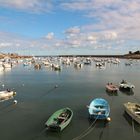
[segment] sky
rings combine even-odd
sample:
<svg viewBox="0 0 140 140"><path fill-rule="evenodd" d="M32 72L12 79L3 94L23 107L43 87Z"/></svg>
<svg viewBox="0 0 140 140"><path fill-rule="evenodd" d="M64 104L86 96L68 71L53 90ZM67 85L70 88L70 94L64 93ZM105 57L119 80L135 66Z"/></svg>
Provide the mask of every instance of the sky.
<svg viewBox="0 0 140 140"><path fill-rule="evenodd" d="M83 55L98 55L125 54L131 51L135 51L140 50L140 0L0 0L0 52L7 53L17 53L23 55Z"/></svg>

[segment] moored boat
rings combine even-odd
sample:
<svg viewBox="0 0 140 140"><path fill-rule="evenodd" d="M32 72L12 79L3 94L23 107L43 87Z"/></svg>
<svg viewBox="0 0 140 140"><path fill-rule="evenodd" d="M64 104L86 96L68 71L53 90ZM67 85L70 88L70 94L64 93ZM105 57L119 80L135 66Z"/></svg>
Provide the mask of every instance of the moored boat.
<svg viewBox="0 0 140 140"><path fill-rule="evenodd" d="M110 119L109 116L110 111L110 107L108 103L105 99L99 98L97 98L93 100L92 101L88 107L89 114L91 119L93 118L96 119L104 119L107 120L105 119L109 120Z"/></svg>
<svg viewBox="0 0 140 140"><path fill-rule="evenodd" d="M114 93L112 92L118 92L119 88L115 85L111 83L108 83L106 86L106 91Z"/></svg>
<svg viewBox="0 0 140 140"><path fill-rule="evenodd" d="M124 103L125 110L127 114L131 117L133 118L131 119L133 119L140 124L140 104L136 103L128 102L129 103Z"/></svg>
<svg viewBox="0 0 140 140"><path fill-rule="evenodd" d="M11 91L8 89L4 91L0 91L0 102L11 99L16 95L16 92L15 91Z"/></svg>
<svg viewBox="0 0 140 140"><path fill-rule="evenodd" d="M66 107L66 108L61 109L52 114L50 118L49 118L45 124L45 126L46 126L48 130L54 131L58 131L58 132L63 130L67 125L68 127L68 125L71 121L73 116L73 112L70 108Z"/></svg>
<svg viewBox="0 0 140 140"><path fill-rule="evenodd" d="M129 90L129 91L133 89L134 88L136 87L132 84L124 80L123 79L119 86L120 89L123 90Z"/></svg>

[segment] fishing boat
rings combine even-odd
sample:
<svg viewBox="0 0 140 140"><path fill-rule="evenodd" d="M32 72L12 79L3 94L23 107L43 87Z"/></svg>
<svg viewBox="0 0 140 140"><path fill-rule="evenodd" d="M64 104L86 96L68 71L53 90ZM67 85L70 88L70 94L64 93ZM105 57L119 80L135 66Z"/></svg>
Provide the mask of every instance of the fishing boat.
<svg viewBox="0 0 140 140"><path fill-rule="evenodd" d="M140 124L140 104L136 103L135 103L127 102L129 103L124 103L125 110L127 114L131 117L133 118L131 119L133 119Z"/></svg>
<svg viewBox="0 0 140 140"><path fill-rule="evenodd" d="M57 111L53 114L51 116L47 121L45 124L46 128L49 130L54 131L58 131L56 132L62 131L67 125L68 127L68 125L71 121L73 116L73 112L70 108L66 107L66 108L61 109Z"/></svg>
<svg viewBox="0 0 140 140"><path fill-rule="evenodd" d="M136 87L132 84L124 80L123 79L119 86L120 89L123 90L129 90L129 91L133 89L134 88Z"/></svg>
<svg viewBox="0 0 140 140"><path fill-rule="evenodd" d="M118 92L119 88L115 85L111 83L107 83L106 87L106 91L113 93Z"/></svg>
<svg viewBox="0 0 140 140"><path fill-rule="evenodd" d="M102 119L110 121L108 120L110 120L109 115L110 111L110 107L108 103L105 99L101 98L97 98L95 99L91 102L89 106L87 106L88 108L89 113L91 120L92 118L95 119Z"/></svg>
<svg viewBox="0 0 140 140"><path fill-rule="evenodd" d="M0 91L0 102L11 99L16 95L16 92L14 91L12 91L8 89L4 91Z"/></svg>

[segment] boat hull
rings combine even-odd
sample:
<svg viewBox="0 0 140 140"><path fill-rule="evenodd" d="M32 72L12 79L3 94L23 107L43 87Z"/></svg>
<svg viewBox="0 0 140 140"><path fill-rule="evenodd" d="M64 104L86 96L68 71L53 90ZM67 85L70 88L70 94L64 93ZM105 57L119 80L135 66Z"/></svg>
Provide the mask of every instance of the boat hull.
<svg viewBox="0 0 140 140"><path fill-rule="evenodd" d="M14 97L16 94L16 92L12 91L0 91L0 102L1 102L14 98Z"/></svg>
<svg viewBox="0 0 140 140"><path fill-rule="evenodd" d="M119 92L117 91L119 90L117 86L113 85L106 85L106 91L113 93Z"/></svg>
<svg viewBox="0 0 140 140"><path fill-rule="evenodd" d="M89 108L88 106L89 110L88 108L90 119L103 119L101 120L106 119L109 117L110 109L109 105L107 101L101 98L97 98L95 99L91 102Z"/></svg>
<svg viewBox="0 0 140 140"><path fill-rule="evenodd" d="M129 102L124 104L125 110L126 113L133 119L138 123L140 124L140 115L136 114L135 111L134 112L135 108L135 107L133 106L138 105L140 106L140 104L132 103ZM139 112L137 110L137 114L138 113L140 113L140 109ZM131 108L134 108L134 110L133 109ZM130 108L130 106L131 106L131 107Z"/></svg>
<svg viewBox="0 0 140 140"><path fill-rule="evenodd" d="M53 114L52 115L45 124L45 126L46 126L48 130L53 131L58 131L56 132L61 131L67 126L68 126L72 119L73 115L73 111L69 108L64 108L62 109L61 109L57 111ZM61 114L67 114L67 116L63 119L61 116L60 118Z"/></svg>

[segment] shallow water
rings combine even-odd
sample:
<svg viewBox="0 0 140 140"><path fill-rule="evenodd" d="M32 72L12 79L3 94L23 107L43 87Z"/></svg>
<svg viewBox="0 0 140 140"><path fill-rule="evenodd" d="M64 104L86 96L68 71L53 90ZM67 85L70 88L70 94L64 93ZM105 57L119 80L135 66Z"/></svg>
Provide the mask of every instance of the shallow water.
<svg viewBox="0 0 140 140"><path fill-rule="evenodd" d="M92 131L81 139L90 140L116 140L120 139L127 140L136 140L140 139L140 126L134 122L134 128L133 130L132 120L128 115L124 113L123 103L130 101L135 102L140 102L140 63L136 62L131 66L125 66L124 62L127 60L121 60L121 63L119 65L107 64L106 69L100 69L96 68L94 62L92 62L92 65L86 65L81 69L75 69L73 65L69 66L63 66L63 68L60 72L52 71L51 69L43 67L41 70L34 70L31 66L25 67L21 64L18 65L10 70L7 70L3 72L0 72L0 90L8 88L14 88L18 94L14 97L18 101L18 105L13 105L13 100L6 101L0 103L0 139L5 140L71 140L78 136L86 130L90 126L92 122L88 118L88 111L86 107L95 98L100 97L105 99L109 102L111 110L110 112L111 122L107 123L107 124L103 121L97 121L93 127ZM64 107L69 107L73 110L74 114L72 121L68 127L63 131L59 133L46 132L44 129L44 125L49 116L57 110ZM134 84L135 85L134 94L123 93L119 91L117 95L112 96L108 93L106 93L105 88L106 83L109 82L119 84L123 78L124 79ZM1 87L3 83L6 87ZM55 88L55 85L58 85L58 88Z"/></svg>

